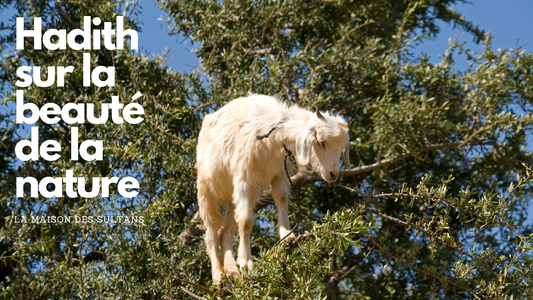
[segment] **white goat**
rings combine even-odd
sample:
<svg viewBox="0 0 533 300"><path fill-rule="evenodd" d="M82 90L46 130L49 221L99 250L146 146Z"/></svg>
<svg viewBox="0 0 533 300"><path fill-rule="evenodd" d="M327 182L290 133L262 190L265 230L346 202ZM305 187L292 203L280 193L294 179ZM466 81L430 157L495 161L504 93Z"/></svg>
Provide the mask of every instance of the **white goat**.
<svg viewBox="0 0 533 300"><path fill-rule="evenodd" d="M253 268L250 244L250 235L253 225L254 215L254 207L259 199L261 191L271 185L273 198L278 210L278 233L281 238L290 232L287 201L290 187L283 163L285 154L282 143L293 153L299 166L306 167L310 164L326 182L334 182L339 174L339 158L342 151L345 163L349 168L349 138L347 124L338 114L335 118L326 113L312 112L293 106L289 106L272 97L261 95L252 95L234 100L216 112L205 116L199 136L197 148L197 185L200 214L206 228L205 242L212 267L212 277L215 282L219 282L223 273L237 277L241 276L237 266ZM237 231L240 236L237 262L235 261L232 247L234 236ZM256 136L265 135L276 127L268 138L258 140ZM220 242L223 268L219 259L219 243ZM221 207L226 207L225 217L221 212Z"/></svg>

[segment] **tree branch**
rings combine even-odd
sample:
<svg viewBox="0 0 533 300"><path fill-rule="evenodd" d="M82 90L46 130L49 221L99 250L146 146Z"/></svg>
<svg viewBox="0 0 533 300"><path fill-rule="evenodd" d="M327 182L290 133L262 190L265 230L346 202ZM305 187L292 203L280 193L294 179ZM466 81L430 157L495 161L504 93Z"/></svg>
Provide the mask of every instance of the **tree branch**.
<svg viewBox="0 0 533 300"><path fill-rule="evenodd" d="M169 274L164 272L157 269L156 270L156 271L176 281L181 282L188 284L189 284L205 291L209 294L212 295L212 294L211 290L206 287L205 287L189 281L175 277Z"/></svg>
<svg viewBox="0 0 533 300"><path fill-rule="evenodd" d="M402 260L385 249L377 242L373 239L370 239L371 241L382 253L387 255L397 263L403 265L412 269L417 272L425 275L454 286L461 289L472 293L476 295L481 298L484 298L484 296L476 292L472 289L463 285L457 283L436 275L428 271L419 268Z"/></svg>
<svg viewBox="0 0 533 300"><path fill-rule="evenodd" d="M73 21L61 5L62 4L60 0L55 0L55 5L56 7L59 11L61 15L69 24L75 28L77 27L76 23Z"/></svg>
<svg viewBox="0 0 533 300"><path fill-rule="evenodd" d="M374 209L365 209L365 212L374 214L393 222L409 228L413 228L420 231L428 236L437 240L443 243L454 251L455 251L469 258L471 261L483 266L491 273L495 276L497 280L501 280L500 275L496 273L490 265L477 259L471 254L465 251L460 247L449 242L437 235L429 232L419 225L404 221L393 217ZM383 194L363 195L366 197L371 199L388 198L408 197L417 199L422 198L421 196L407 193L381 193ZM483 217L468 210L466 210L460 207L451 206L466 214L474 215L479 219L483 219ZM345 186L335 185L349 190L352 192L361 194L360 192ZM520 235L519 235L507 226L505 226L521 239L522 242L525 242ZM525 294L526 292L520 286L515 286L521 293ZM438 202L449 207L452 205L442 200ZM533 175L531 175L524 180L527 181L533 177ZM508 194L511 195L517 188L518 186Z"/></svg>
<svg viewBox="0 0 533 300"><path fill-rule="evenodd" d="M184 291L184 292L188 294L192 297L196 299L202 300L206 300L208 299L197 295L196 295L193 293L189 291L185 288L182 286L179 287Z"/></svg>
<svg viewBox="0 0 533 300"><path fill-rule="evenodd" d="M272 48L268 48L255 50L246 48L243 48L244 52L245 50L245 55L249 54L250 53L258 55L270 54L272 52Z"/></svg>
<svg viewBox="0 0 533 300"><path fill-rule="evenodd" d="M445 143L428 145L419 148L414 152L412 152L401 154L393 158L386 159L375 163L374 164L361 166L346 170L340 172L339 176L352 176L380 169L408 158L412 156L416 153L421 153L436 150L443 149L456 148L464 145L464 142L455 142L451 143ZM294 187L296 190L302 187L313 183L322 179L315 171L300 170L297 174L291 177ZM261 196L260 200L256 208L256 211L273 204L274 202L270 192L268 192Z"/></svg>

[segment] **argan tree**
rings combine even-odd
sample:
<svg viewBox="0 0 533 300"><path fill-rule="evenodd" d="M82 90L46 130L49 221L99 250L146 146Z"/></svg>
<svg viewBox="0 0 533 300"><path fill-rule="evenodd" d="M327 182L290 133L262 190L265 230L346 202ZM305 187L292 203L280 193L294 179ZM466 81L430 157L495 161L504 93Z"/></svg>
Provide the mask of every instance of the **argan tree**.
<svg viewBox="0 0 533 300"><path fill-rule="evenodd" d="M520 48L494 51L490 36L450 8L455 0L411 1L374 0L364 1L160 1L160 6L170 14L171 33L196 43L201 66L188 75L166 69L164 56L151 59L130 49L109 51L31 50L32 41L28 38L26 50L14 51L15 17L26 16L26 28L32 28L31 17L43 17L43 30L53 28L70 30L81 27L85 15L112 21L124 14L127 28L143 30L136 17L141 5L122 1L10 1L0 3L0 9L15 8L17 14L2 24L0 73L5 104L1 114L0 209L1 289L7 299L188 299L316 299L532 299L532 223L527 211L531 195L532 158L527 139L533 128L533 56ZM267 189L261 197L252 237L255 270L242 270L242 279L225 278L221 285L213 285L197 212L194 168L196 140L203 117L233 99L252 92L268 94L312 110L344 110L350 128L352 169L344 169L335 185L324 183L312 169L300 170L292 178L296 189L291 200L291 221L295 222L301 208L298 239L277 245L275 209ZM40 140L55 139L63 146L60 160L19 162L14 156L14 147L29 129L14 122L16 69L21 66L75 66L75 71L67 76L65 87L24 87L25 100L41 106L47 103L109 103L115 94L124 102L137 101L145 110L145 120L139 124L80 124L80 140L95 139L104 140L104 161L70 161L70 128L63 121L53 124L38 123ZM140 180L140 194L132 199L121 197L115 189L110 197L72 198L15 197L15 176L62 177L70 169L78 177L132 176ZM460 27L485 49L476 54L454 40L438 65L412 51L414 45L439 34L440 21ZM116 86L108 88L82 87L82 52L90 52L93 65L116 66ZM129 223L17 223L15 218L38 216L105 216L141 216L145 222ZM471 64L465 72L454 69L454 58L464 56ZM130 100L137 90L143 93L142 99Z"/></svg>

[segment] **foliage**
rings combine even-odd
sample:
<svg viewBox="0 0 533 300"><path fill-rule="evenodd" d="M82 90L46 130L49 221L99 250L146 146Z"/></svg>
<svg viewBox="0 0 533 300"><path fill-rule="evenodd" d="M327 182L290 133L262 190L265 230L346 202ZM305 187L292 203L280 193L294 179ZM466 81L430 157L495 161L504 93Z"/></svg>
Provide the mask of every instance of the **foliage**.
<svg viewBox="0 0 533 300"><path fill-rule="evenodd" d="M528 299L533 297L531 260L532 230L527 210L531 195L531 156L526 139L532 130L533 56L521 49L493 50L490 36L448 7L458 1L402 1L382 0L360 1L160 1L160 5L170 14L171 31L197 42L201 68L190 74L175 73L164 66L164 56L152 60L134 51L90 50L93 65L116 66L116 88L84 88L81 81L82 51L12 51L14 18L4 24L0 69L5 103L14 102L12 86L18 66L76 66L63 88L24 88L25 99L40 106L46 103L108 103L114 94L127 103L137 90L145 95L137 100L145 108L145 121L137 125L124 124L80 125L80 139L104 139L105 159L99 162L70 162L68 125L38 123L40 140L55 139L63 146L62 158L54 162L19 162L14 159L14 144L24 138L24 127L17 127L8 108L1 111L0 211L1 287L4 299L186 298L193 294L208 298L345 299ZM196 138L203 116L249 91L274 95L310 109L345 110L352 136L351 160L358 166L342 172L338 184L328 185L310 170L302 170L293 177L302 205L301 236L296 240L275 248L275 212L265 193L252 235L255 270L243 270L241 279L228 278L219 286L212 285L205 247L198 237L194 161ZM14 198L14 176L63 176L69 168L79 177L135 176L141 183L141 196L126 200L113 191L111 198ZM128 28L140 29L135 17L141 6L123 1L17 1L2 2L0 8L15 7L19 16L43 16L44 28L78 28L84 15L98 16L106 22L125 14ZM426 56L412 54L412 45L437 34L439 21L449 22L472 34L485 48L478 55L454 40L440 63L432 64ZM15 223L15 216L108 216L142 216L145 223ZM463 55L472 63L467 71L454 70L454 57ZM297 206L291 202L291 220L296 220Z"/></svg>

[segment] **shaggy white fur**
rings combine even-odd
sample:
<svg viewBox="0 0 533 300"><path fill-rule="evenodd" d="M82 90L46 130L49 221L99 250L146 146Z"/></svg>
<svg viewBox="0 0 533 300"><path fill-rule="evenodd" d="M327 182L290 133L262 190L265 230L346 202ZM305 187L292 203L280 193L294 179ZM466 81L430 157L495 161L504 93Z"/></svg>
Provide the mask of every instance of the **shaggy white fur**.
<svg viewBox="0 0 533 300"><path fill-rule="evenodd" d="M293 106L289 106L273 97L262 95L253 95L234 100L216 112L205 116L199 136L197 148L197 185L200 214L206 228L205 242L212 266L212 277L215 282L219 282L224 272L235 277L241 276L237 266L253 268L250 245L250 235L253 225L253 212L261 191L271 185L273 198L278 210L278 232L281 238L290 232L287 201L290 187L283 164L285 152L282 143L293 153L299 166L306 167L310 164L326 182L334 182L339 174L339 159L342 152L345 163L349 168L349 138L347 124L341 117L319 112L315 113ZM235 261L232 247L234 236L237 231L240 236L237 261ZM268 138L258 140L256 136L264 135L277 126ZM221 246L222 267L219 257L219 241ZM221 211L221 207L226 207L225 217Z"/></svg>

